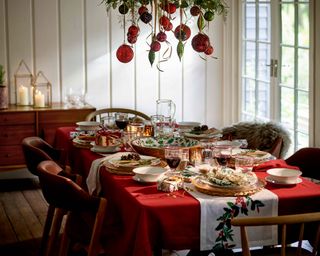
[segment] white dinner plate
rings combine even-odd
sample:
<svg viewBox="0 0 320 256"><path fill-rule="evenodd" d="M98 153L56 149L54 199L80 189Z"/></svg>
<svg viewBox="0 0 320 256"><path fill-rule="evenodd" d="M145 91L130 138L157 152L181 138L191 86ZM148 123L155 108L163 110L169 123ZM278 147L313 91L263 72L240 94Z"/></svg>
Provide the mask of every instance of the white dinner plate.
<svg viewBox="0 0 320 256"><path fill-rule="evenodd" d="M297 180L292 182L281 182L273 180L270 176L266 176L268 177L265 177L265 180L269 183L277 185L286 186L290 186L298 184L302 182L302 179L301 178L297 178Z"/></svg>
<svg viewBox="0 0 320 256"><path fill-rule="evenodd" d="M119 152L120 150L120 148L119 147L113 148L104 148L106 149L100 148L102 147L97 148L94 146L90 148L91 151L97 153L112 153Z"/></svg>

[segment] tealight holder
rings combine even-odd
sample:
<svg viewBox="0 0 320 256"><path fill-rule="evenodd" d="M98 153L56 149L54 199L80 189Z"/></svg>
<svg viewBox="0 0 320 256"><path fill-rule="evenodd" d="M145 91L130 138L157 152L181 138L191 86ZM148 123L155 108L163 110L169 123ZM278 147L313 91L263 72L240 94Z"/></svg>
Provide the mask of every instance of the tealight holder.
<svg viewBox="0 0 320 256"><path fill-rule="evenodd" d="M34 104L33 104L35 108L42 108L51 107L52 103L52 88L51 84L45 76L42 71L39 71L36 77L35 81L33 85L33 100Z"/></svg>
<svg viewBox="0 0 320 256"><path fill-rule="evenodd" d="M16 95L16 105L22 106L26 106L33 105L33 76L29 68L24 61L25 60L21 60L17 69L17 70L14 75L14 79Z"/></svg>

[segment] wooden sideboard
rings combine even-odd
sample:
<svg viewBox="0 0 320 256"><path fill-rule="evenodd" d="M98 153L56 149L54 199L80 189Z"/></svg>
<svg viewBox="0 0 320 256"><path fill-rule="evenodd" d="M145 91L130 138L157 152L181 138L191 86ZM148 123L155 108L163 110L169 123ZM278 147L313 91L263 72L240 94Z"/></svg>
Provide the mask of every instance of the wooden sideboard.
<svg viewBox="0 0 320 256"><path fill-rule="evenodd" d="M63 126L70 126L75 125L76 122L85 120L85 118L90 112L95 111L94 107L87 105L81 108L67 108L65 104L61 103L53 103L52 107L48 108L34 108L30 106L22 106L10 105L8 109L0 110L0 170L5 170L24 166L25 163L21 145L23 138L30 136L38 136L43 138L49 143L53 145L56 128Z"/></svg>

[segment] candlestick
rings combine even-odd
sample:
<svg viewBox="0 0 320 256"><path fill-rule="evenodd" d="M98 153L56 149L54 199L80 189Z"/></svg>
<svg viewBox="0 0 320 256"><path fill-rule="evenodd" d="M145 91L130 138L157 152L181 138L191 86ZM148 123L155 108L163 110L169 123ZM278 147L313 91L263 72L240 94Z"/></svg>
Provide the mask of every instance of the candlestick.
<svg viewBox="0 0 320 256"><path fill-rule="evenodd" d="M18 94L19 96L19 104L22 105L28 105L29 103L29 97L27 87L26 87L22 85L19 88Z"/></svg>

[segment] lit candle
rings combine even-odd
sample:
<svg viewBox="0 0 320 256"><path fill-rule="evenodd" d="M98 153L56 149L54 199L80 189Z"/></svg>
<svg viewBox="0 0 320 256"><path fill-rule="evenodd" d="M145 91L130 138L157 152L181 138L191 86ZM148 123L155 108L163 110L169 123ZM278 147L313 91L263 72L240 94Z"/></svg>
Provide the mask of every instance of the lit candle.
<svg viewBox="0 0 320 256"><path fill-rule="evenodd" d="M19 98L19 100L18 101L20 105L29 105L29 97L27 87L26 87L22 85L19 88L18 92Z"/></svg>
<svg viewBox="0 0 320 256"><path fill-rule="evenodd" d="M45 107L45 99L44 94L43 94L39 91L37 91L35 95L35 107Z"/></svg>

